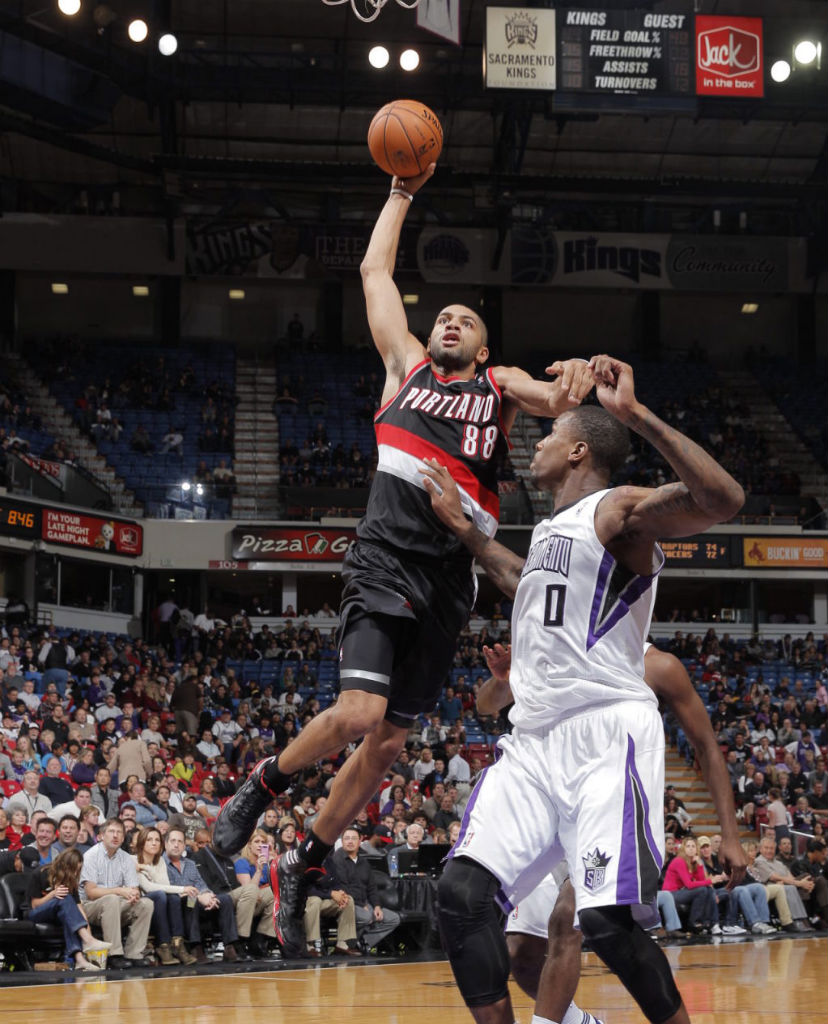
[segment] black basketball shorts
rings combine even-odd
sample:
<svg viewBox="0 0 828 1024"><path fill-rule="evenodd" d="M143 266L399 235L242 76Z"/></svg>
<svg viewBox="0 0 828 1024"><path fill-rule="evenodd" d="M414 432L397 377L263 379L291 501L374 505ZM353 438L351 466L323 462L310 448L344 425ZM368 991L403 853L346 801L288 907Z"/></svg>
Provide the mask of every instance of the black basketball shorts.
<svg viewBox="0 0 828 1024"><path fill-rule="evenodd" d="M340 689L357 689L388 697L386 719L396 726L407 727L421 713L433 710L454 660L458 635L468 620L475 599L476 585L472 569L468 565L456 566L401 558L392 550L359 540L350 550L343 563L343 591L340 612Z"/></svg>

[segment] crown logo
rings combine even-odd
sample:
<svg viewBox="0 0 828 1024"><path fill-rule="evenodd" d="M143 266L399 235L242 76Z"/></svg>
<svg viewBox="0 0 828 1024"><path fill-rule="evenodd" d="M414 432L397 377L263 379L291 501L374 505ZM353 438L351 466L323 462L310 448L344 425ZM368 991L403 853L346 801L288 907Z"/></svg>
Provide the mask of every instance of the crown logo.
<svg viewBox="0 0 828 1024"><path fill-rule="evenodd" d="M537 19L524 12L518 12L506 20L505 29L505 36L509 48L514 44L523 45L528 45L534 48L538 38L538 26Z"/></svg>

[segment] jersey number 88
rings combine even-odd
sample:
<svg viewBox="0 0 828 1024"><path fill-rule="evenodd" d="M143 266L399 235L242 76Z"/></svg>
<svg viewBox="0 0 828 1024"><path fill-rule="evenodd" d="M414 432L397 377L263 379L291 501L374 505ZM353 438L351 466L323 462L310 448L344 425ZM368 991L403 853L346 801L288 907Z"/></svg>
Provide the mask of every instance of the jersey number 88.
<svg viewBox="0 0 828 1024"><path fill-rule="evenodd" d="M491 458L497 441L499 429L496 425L489 425L481 432L480 428L472 424L465 424L461 448L464 455L471 458L479 456L483 461L487 461Z"/></svg>

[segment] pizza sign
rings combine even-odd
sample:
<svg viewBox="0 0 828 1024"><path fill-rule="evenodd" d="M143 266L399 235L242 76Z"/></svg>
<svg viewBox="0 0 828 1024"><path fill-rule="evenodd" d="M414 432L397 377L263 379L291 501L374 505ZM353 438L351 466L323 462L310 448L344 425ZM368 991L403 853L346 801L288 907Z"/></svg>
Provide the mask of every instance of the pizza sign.
<svg viewBox="0 0 828 1024"><path fill-rule="evenodd" d="M761 18L750 18L698 15L696 19L696 91L699 95L760 97L764 95L763 38Z"/></svg>

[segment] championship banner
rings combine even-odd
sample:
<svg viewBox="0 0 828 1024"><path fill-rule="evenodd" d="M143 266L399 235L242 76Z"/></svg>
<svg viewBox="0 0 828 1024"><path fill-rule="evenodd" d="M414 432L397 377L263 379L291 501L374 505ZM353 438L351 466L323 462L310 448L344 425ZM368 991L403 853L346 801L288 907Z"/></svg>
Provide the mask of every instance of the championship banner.
<svg viewBox="0 0 828 1024"><path fill-rule="evenodd" d="M695 27L695 66L696 94L701 95L735 97L763 97L764 91L763 25L762 18L697 15Z"/></svg>
<svg viewBox="0 0 828 1024"><path fill-rule="evenodd" d="M352 543L356 540L356 530L352 528L333 529L329 528L313 529L271 527L258 525L236 526L231 533L233 560L246 561L250 560L276 562L285 561L341 562Z"/></svg>
<svg viewBox="0 0 828 1024"><path fill-rule="evenodd" d="M784 537L746 537L742 538L744 566L748 568L781 568L824 569L828 568L828 539L820 538Z"/></svg>
<svg viewBox="0 0 828 1024"><path fill-rule="evenodd" d="M486 30L483 73L485 88L541 90L553 90L556 86L556 12L552 9L489 6L486 10Z"/></svg>
<svg viewBox="0 0 828 1024"><path fill-rule="evenodd" d="M691 68L692 14L656 13L650 10L603 9L598 5L591 10L558 8L558 88L563 91L599 93L613 95L643 94L657 96L692 96Z"/></svg>
<svg viewBox="0 0 828 1024"><path fill-rule="evenodd" d="M42 539L47 542L96 551L134 557L142 555L143 528L136 523L118 520L100 518L70 511L64 511L52 508L44 508L42 514Z"/></svg>

